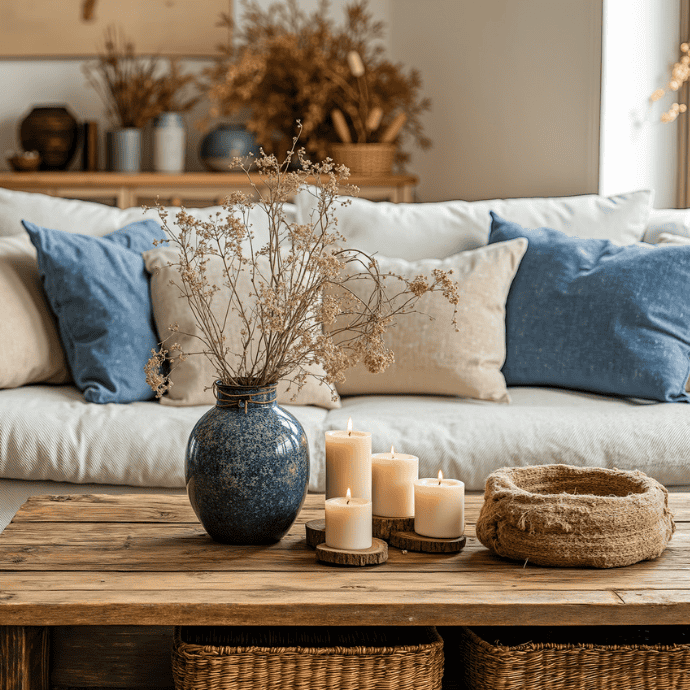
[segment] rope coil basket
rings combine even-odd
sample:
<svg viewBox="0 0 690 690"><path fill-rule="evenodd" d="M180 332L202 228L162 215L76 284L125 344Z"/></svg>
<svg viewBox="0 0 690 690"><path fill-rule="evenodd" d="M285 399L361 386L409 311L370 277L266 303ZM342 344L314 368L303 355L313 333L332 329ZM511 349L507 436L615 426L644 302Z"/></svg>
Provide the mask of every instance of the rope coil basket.
<svg viewBox="0 0 690 690"><path fill-rule="evenodd" d="M287 627L175 627L172 664L176 690L389 690L441 690L443 671L443 641L434 628L417 627L405 628Z"/></svg>
<svg viewBox="0 0 690 690"><path fill-rule="evenodd" d="M655 626L649 629L625 626L621 628L488 628L461 628L459 640L459 666L466 687L475 690L525 690L589 690L596 688L611 690L665 690L690 687L687 671L690 666L690 626ZM554 633L563 639L554 642Z"/></svg>
<svg viewBox="0 0 690 690"><path fill-rule="evenodd" d="M336 164L342 164L350 169L351 174L370 176L386 174L390 173L393 165L396 147L391 143L367 143L363 144L350 143L346 144L332 144L332 156Z"/></svg>
<svg viewBox="0 0 690 690"><path fill-rule="evenodd" d="M499 469L487 478L483 505L476 526L477 537L482 544L500 556L544 566L609 568L629 565L644 560L654 559L661 555L675 530L675 525L668 507L668 493L660 483L641 472L574 467L562 464Z"/></svg>

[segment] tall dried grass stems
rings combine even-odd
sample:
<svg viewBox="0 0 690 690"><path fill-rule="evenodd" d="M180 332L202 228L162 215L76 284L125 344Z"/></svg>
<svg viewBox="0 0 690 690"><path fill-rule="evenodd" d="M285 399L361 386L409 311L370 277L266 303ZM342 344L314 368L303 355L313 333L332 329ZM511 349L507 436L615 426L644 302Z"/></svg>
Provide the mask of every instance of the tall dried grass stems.
<svg viewBox="0 0 690 690"><path fill-rule="evenodd" d="M195 220L182 209L175 217L175 223L169 223L165 210L158 207L170 245L178 249L179 262L169 264L179 270L179 280L172 283L189 304L200 334L189 334L199 342L198 352L183 352L179 344L163 342L146 365L147 382L160 398L171 386L163 367L169 359L173 367L190 355L205 355L212 364L222 384L264 386L288 377L299 391L310 374L331 387L345 380L345 370L362 361L372 373L384 371L395 358L384 342L384 334L397 318L414 310L415 302L426 292L439 291L457 310L458 288L445 271L435 270L431 276L418 276L412 281L391 274L383 276L374 257L360 251L343 247L344 238L337 232L336 208L351 203L339 195L358 191L347 185L349 170L327 159L317 164L305 158L304 149L296 150L297 136L283 163L264 153L250 164L237 158L236 163L248 176L256 198L234 191L224 205L225 212L208 221ZM316 197L316 211L303 223L288 222L283 205L302 189ZM266 244L257 246L248 215L253 208L267 215L270 238ZM231 352L224 334L231 313L241 321L241 351ZM206 275L209 261L222 262L223 285L211 284ZM356 280L369 282L372 291L366 300L358 299L349 287ZM250 299L240 298L238 288L240 277L245 282L248 275L251 286ZM383 285L387 281L396 283L395 303ZM334 329L335 318L345 314L347 324ZM306 371L314 363L324 368L321 375ZM356 272L343 270L348 264L356 264ZM226 300L220 310L213 300ZM299 167L292 170L293 158ZM172 325L173 338L178 327Z"/></svg>
<svg viewBox="0 0 690 690"><path fill-rule="evenodd" d="M329 16L329 2L320 0L316 10L309 14L303 11L296 0L274 3L264 9L254 0L243 0L243 16L238 28L231 17L224 15L221 22L235 33L234 45L220 46L221 54L215 65L205 71L206 87L211 104L210 117L236 114L251 109L245 126L255 134L260 144L271 154L289 149L289 139L276 139L276 133L292 132L297 118L303 122L303 143L308 153L321 160L328 155L330 143L341 141L331 117L334 110L342 111L356 142L376 142L398 114L405 113L405 123L400 136L409 138L425 150L432 142L424 135L420 116L431 107L429 99L420 97L421 79L418 70L405 71L403 67L386 59L381 41L384 34L384 23L374 20L364 0L345 5L345 23L338 27ZM403 163L409 156L399 150L397 159Z"/></svg>
<svg viewBox="0 0 690 690"><path fill-rule="evenodd" d="M201 95L185 96L185 91L192 85L196 86L196 79L191 75L182 73L177 59L171 59L167 71L161 72L164 68L159 56L141 56L136 54L134 44L112 26L105 31L104 43L96 61L84 64L84 71L88 83L96 90L106 107L106 115L117 126L124 128L131 127L140 128L145 126L151 119L164 112L186 112L199 102Z"/></svg>

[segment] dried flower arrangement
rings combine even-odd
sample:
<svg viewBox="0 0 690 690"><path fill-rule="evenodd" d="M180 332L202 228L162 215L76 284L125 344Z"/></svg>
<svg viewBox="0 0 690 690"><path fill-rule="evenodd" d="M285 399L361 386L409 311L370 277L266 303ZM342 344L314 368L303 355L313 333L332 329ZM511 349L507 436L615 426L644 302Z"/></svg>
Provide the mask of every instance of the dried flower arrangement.
<svg viewBox="0 0 690 690"><path fill-rule="evenodd" d="M252 110L245 125L268 152L278 152L283 145L289 149L289 138L275 140L277 135L292 132L295 120L302 120L305 149L320 160L328 156L330 143L344 140L345 131L358 142L393 141L400 135L409 135L423 150L432 144L424 134L420 115L430 108L430 100L420 97L421 78L414 68L406 73L402 66L386 60L381 42L384 24L374 21L365 0L345 5L345 24L337 27L329 17L327 0L322 0L311 15L301 10L296 0L272 4L263 11L255 0L243 0L244 14L234 47L221 47L222 55L213 67L205 71L212 117L235 114L247 108ZM233 29L233 19L225 15L221 22ZM409 156L399 150L398 161L403 163Z"/></svg>
<svg viewBox="0 0 690 690"><path fill-rule="evenodd" d="M193 76L181 74L177 60L170 60L169 73L160 73L161 65L158 56L143 57L136 54L134 44L112 27L105 31L104 45L95 62L84 64L84 71L88 82L97 92L106 106L106 114L116 126L124 128L131 127L140 128L145 126L150 120L163 112L183 112L192 108L199 100L199 95L186 99L182 97L183 90L195 81Z"/></svg>
<svg viewBox="0 0 690 690"><path fill-rule="evenodd" d="M190 354L207 356L223 385L264 386L287 378L299 390L310 375L330 386L345 379L345 370L362 361L373 374L385 370L393 360L393 353L386 348L383 335L396 318L411 311L421 295L437 290L457 309L459 299L457 286L446 272L436 269L431 277L417 276L413 281L391 274L381 275L375 258L357 250L342 247L343 238L338 234L334 214L337 206L350 203L339 197L341 190L349 194L357 189L346 185L350 171L328 159L318 164L305 159L304 149L296 150L297 137L282 164L274 156L263 153L250 165L237 163L249 176L250 167L257 171L250 179L257 201L238 191L229 196L224 207L226 212L207 222L193 219L183 209L175 216L176 224L168 224L165 211L159 207L169 245L176 249L179 261L168 263L179 271L180 280L173 283L190 305L199 334L190 334L201 347L196 353L183 352L180 345L162 343L146 365L146 380L159 398L171 387L169 376L164 373L169 360L173 369ZM304 188L318 198L317 210L305 224L288 223L283 209L285 201ZM256 206L268 216L269 238L265 245L256 247L247 213ZM224 333L229 313L233 312L241 318L242 351L230 351ZM370 281L370 297L362 301L347 287L360 280ZM223 285L212 284L208 277L210 262L222 263ZM251 286L249 300L241 297L240 281L248 279ZM396 281L398 291L391 295L384 287L386 280ZM222 300L221 318L216 305L213 300ZM323 374L315 373L312 365L321 365ZM179 327L171 325L173 339ZM300 166L292 170L293 157Z"/></svg>
<svg viewBox="0 0 690 690"><path fill-rule="evenodd" d="M690 44L686 43L681 43L680 50L684 54L678 62L674 63L671 74L671 78L668 84L668 89L672 91L677 92L681 87L690 77ZM688 105L675 102L661 116L661 122L665 123L672 122L677 118L680 113L685 113ZM666 89L660 88L653 92L650 97L650 101L655 102L661 99L666 93Z"/></svg>

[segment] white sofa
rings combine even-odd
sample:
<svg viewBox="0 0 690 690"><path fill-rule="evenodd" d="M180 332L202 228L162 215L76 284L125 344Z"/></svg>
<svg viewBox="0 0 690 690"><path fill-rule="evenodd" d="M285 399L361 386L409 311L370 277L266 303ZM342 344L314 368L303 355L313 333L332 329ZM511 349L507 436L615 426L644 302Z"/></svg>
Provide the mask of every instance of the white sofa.
<svg viewBox="0 0 690 690"><path fill-rule="evenodd" d="M642 470L670 487L690 486L690 406L683 403L656 403L557 389L523 387L509 389L511 404L431 395L361 395L342 398L342 408L329 410L311 406L286 406L304 426L310 443L311 464L310 491L325 490L324 431L345 428L349 416L358 428L372 431L374 453L388 450L393 443L400 451L420 456L420 476L435 476L440 468L445 476L461 478L469 490L482 490L487 474L502 466L560 462L576 465ZM45 493L184 492L184 453L190 430L208 407L172 407L153 402L99 405L87 402L73 385L37 385L0 390L0 530L28 496ZM346 210L340 226L355 247L411 259L444 255L483 244L489 207L528 226L549 224L574 234L632 243L643 239L653 243L663 231L690 237L689 211L650 211L650 194L630 204L590 197L555 200L519 200L403 206L379 205L362 201ZM142 216L140 209L119 210L92 204L0 190L0 237L21 233L20 217L51 227L100 236ZM414 225L432 216L433 232L423 231L415 240ZM294 213L306 213L299 201Z"/></svg>

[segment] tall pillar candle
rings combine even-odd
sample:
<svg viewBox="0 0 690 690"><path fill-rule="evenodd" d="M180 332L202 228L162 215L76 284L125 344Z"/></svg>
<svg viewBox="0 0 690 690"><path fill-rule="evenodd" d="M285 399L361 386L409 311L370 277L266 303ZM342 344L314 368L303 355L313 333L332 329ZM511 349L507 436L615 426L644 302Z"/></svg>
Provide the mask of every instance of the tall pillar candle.
<svg viewBox="0 0 690 690"><path fill-rule="evenodd" d="M326 458L326 499L345 496L347 489L351 489L353 498L361 498L371 501L371 432L353 431L351 418L348 423L348 430L340 430L326 431L325 436Z"/></svg>
<svg viewBox="0 0 690 690"><path fill-rule="evenodd" d="M464 534L464 482L453 479L443 479L441 471L437 479L425 478L417 480L414 484L415 506L415 532L420 535L435 538L458 538Z"/></svg>
<svg viewBox="0 0 690 690"><path fill-rule="evenodd" d="M414 496L414 483L418 478L418 469L419 461L417 457L407 454L395 453L393 446L390 453L380 453L372 456L372 506L374 515L385 517L413 517L415 513Z"/></svg>
<svg viewBox="0 0 690 690"><path fill-rule="evenodd" d="M348 491L346 497L331 498L325 501L325 535L326 545L332 548L347 550L357 550L371 548L373 542L372 537L372 506L371 501L358 498L351 498Z"/></svg>

